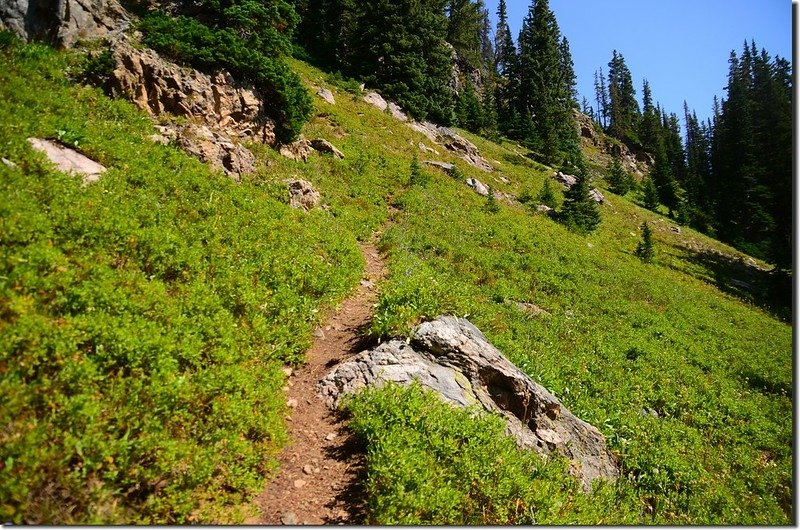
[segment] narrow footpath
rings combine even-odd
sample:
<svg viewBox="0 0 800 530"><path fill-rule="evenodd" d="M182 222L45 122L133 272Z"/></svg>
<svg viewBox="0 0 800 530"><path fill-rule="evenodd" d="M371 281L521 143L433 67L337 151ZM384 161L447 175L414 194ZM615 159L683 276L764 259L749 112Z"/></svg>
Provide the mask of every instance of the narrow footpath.
<svg viewBox="0 0 800 530"><path fill-rule="evenodd" d="M361 524L363 520L363 449L347 430L345 422L316 395L316 383L338 363L363 349L363 345L359 343L365 329L369 324L377 298L376 285L386 272L382 258L373 244L360 244L366 261L365 273L356 292L342 303L339 310L323 325L315 331L315 342L307 354L307 362L288 377L286 397L291 415L288 425L290 441L279 457L280 473L255 500L260 515L249 520L245 524Z"/></svg>

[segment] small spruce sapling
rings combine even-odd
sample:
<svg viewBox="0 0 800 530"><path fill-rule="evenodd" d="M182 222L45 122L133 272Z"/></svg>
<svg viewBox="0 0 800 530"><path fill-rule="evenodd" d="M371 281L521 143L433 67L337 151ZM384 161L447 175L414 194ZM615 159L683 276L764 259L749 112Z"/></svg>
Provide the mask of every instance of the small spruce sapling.
<svg viewBox="0 0 800 530"><path fill-rule="evenodd" d="M658 208L660 201L658 191L652 179L648 175L642 183L642 189L644 205L647 209L654 211Z"/></svg>
<svg viewBox="0 0 800 530"><path fill-rule="evenodd" d="M590 197L589 190L588 179L584 171L579 171L577 177L577 182L566 192L562 209L559 214L559 218L564 225L573 230L584 235L595 230L599 224L601 220L599 209L596 202Z"/></svg>
<svg viewBox="0 0 800 530"><path fill-rule="evenodd" d="M606 179L609 185L610 191L619 195L623 196L630 191L633 183L630 174L624 169L618 155L613 155L607 170L608 172Z"/></svg>
<svg viewBox="0 0 800 530"><path fill-rule="evenodd" d="M549 207L554 209L558 207L556 196L552 187L550 179L546 178L538 195L537 198L540 204L543 204Z"/></svg>
<svg viewBox="0 0 800 530"><path fill-rule="evenodd" d="M644 222L641 227L642 233L642 240L639 242L635 251L635 255L640 258L643 262L652 263L655 253L652 237L652 232L647 222Z"/></svg>
<svg viewBox="0 0 800 530"><path fill-rule="evenodd" d="M486 206L486 210L490 213L498 213L500 209L499 205L496 199L494 189L490 186L488 189L488 193Z"/></svg>

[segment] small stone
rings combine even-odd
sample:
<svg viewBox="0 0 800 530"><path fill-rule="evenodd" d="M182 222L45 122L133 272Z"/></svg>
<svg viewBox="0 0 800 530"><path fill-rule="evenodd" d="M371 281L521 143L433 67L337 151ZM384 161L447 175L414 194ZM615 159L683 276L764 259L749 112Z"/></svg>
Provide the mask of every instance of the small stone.
<svg viewBox="0 0 800 530"><path fill-rule="evenodd" d="M294 512L290 512L286 512L282 514L280 520L283 525L298 525L297 517Z"/></svg>
<svg viewBox="0 0 800 530"><path fill-rule="evenodd" d="M298 479L293 482L294 487L297 489L303 488L307 483L306 481L301 479Z"/></svg>
<svg viewBox="0 0 800 530"><path fill-rule="evenodd" d="M288 377L289 377L293 374L293 370L291 367L287 366L281 368L282 372Z"/></svg>
<svg viewBox="0 0 800 530"><path fill-rule="evenodd" d="M311 465L307 464L303 466L302 470L304 473L308 475L312 475L313 473L313 468Z"/></svg>
<svg viewBox="0 0 800 530"><path fill-rule="evenodd" d="M375 286L373 282L369 280L361 280L360 285L369 289L374 289Z"/></svg>
<svg viewBox="0 0 800 530"><path fill-rule="evenodd" d="M295 399L288 399L286 403L288 407L292 408L296 408L298 404L297 400Z"/></svg>
<svg viewBox="0 0 800 530"><path fill-rule="evenodd" d="M320 328L316 328L313 333L313 336L316 338L324 339L325 337L325 335L322 329Z"/></svg>
<svg viewBox="0 0 800 530"><path fill-rule="evenodd" d="M326 441L332 441L338 436L334 433L329 433L325 438Z"/></svg>
<svg viewBox="0 0 800 530"><path fill-rule="evenodd" d="M2 158L2 163L8 167L13 169L18 167L17 164L12 161L5 158Z"/></svg>

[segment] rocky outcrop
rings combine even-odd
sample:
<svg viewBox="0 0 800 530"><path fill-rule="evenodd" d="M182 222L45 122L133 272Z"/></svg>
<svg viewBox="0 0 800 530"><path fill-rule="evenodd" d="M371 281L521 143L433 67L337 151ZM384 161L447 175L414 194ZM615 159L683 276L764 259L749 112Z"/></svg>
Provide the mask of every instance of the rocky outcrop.
<svg viewBox="0 0 800 530"><path fill-rule="evenodd" d="M130 17L117 0L2 0L0 4L0 29L6 29L14 33L24 40L40 40L63 47L72 47L80 40L89 40L119 34L130 25Z"/></svg>
<svg viewBox="0 0 800 530"><path fill-rule="evenodd" d="M399 106L392 102L387 102L378 92L369 92L363 99L368 103L383 111L388 112L396 119L405 123L413 129L423 134L433 142L443 146L447 149L458 154L471 165L485 171L490 172L494 170L493 166L481 156L476 146L450 128L441 126L425 121L420 122L409 119ZM422 144L421 150L430 149Z"/></svg>
<svg viewBox="0 0 800 530"><path fill-rule="evenodd" d="M116 64L111 79L112 91L133 101L138 107L152 115L158 116L166 113L187 118L205 125L217 132L232 138L239 138L274 145L276 140L273 121L263 117L261 98L255 90L237 84L228 72L221 71L209 76L193 69L181 67L162 58L152 50L135 48L123 38L114 44L113 56Z"/></svg>
<svg viewBox="0 0 800 530"><path fill-rule="evenodd" d="M596 478L615 480L619 475L617 460L607 447L603 435L593 426L576 417L551 393L518 369L493 346L474 325L467 320L449 316L444 316L417 326L409 342L394 339L362 353L341 364L318 383L318 393L334 408L342 396L353 393L369 385L379 386L388 382L409 384L414 381L438 393L445 402L462 407L476 405L505 418L508 433L515 438L519 446L545 455L560 454L571 460L570 472L581 480L587 490Z"/></svg>
<svg viewBox="0 0 800 530"><path fill-rule="evenodd" d="M301 179L287 181L289 195L289 203L292 208L308 211L320 204L321 199L320 194L316 191L311 183Z"/></svg>
<svg viewBox="0 0 800 530"><path fill-rule="evenodd" d="M432 141L459 155L471 165L485 171L490 172L494 170L493 166L485 159L481 156L476 146L450 128L439 126L430 122L425 121L421 122L413 121L408 123L409 127L423 134Z"/></svg>
<svg viewBox="0 0 800 530"><path fill-rule="evenodd" d="M396 119L403 122L409 121L407 116L398 105L393 102L387 102L381 95L376 92L370 92L363 97L364 101L374 106L380 110L386 112L388 112Z"/></svg>
<svg viewBox="0 0 800 530"><path fill-rule="evenodd" d="M28 138L28 141L34 149L43 153L57 168L60 171L81 176L84 185L97 181L106 169L104 166L92 160L75 150L54 141L44 139L32 138Z"/></svg>
<svg viewBox="0 0 800 530"><path fill-rule="evenodd" d="M223 134L214 131L203 125L190 124L183 126L176 125L162 126L157 126L159 134L150 138L155 142L162 143L166 140L173 143L187 152L215 168L219 169L238 182L241 181L241 177L254 171L256 164L255 156L247 149Z"/></svg>

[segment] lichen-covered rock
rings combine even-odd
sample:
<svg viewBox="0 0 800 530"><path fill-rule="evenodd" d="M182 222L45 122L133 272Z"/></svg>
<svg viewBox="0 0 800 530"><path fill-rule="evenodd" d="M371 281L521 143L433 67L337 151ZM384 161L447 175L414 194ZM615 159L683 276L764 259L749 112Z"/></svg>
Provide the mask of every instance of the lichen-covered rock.
<svg viewBox="0 0 800 530"><path fill-rule="evenodd" d="M331 105L335 105L335 99L333 93L328 89L321 87L317 92L318 96Z"/></svg>
<svg viewBox="0 0 800 530"><path fill-rule="evenodd" d="M425 160L424 163L431 166L440 168L441 169L450 174L454 169L456 167L452 164L446 162L427 160Z"/></svg>
<svg viewBox="0 0 800 530"><path fill-rule="evenodd" d="M375 349L363 352L341 364L318 383L318 393L334 408L342 396L355 392L369 385L379 386L388 381L405 384L416 381L436 392L446 401L458 406L478 405L505 418L508 432L521 447L546 455L557 452L571 461L570 472L581 480L585 488L590 489L593 480L599 478L614 480L619 476L617 459L607 448L604 437L596 428L574 416L556 397L517 368L486 340L482 333L467 320L449 316L444 316L417 326L409 342L394 340L380 345Z"/></svg>
<svg viewBox="0 0 800 530"><path fill-rule="evenodd" d="M487 187L483 183L478 180L474 178L466 178L466 184L476 192L480 195L485 197L489 195L489 191Z"/></svg>
<svg viewBox="0 0 800 530"><path fill-rule="evenodd" d="M447 149L458 154L471 165L482 170L489 172L494 170L493 166L485 159L481 156L476 146L450 128L439 126L430 122L425 121L421 122L415 121L410 121L407 126L423 134L432 141L443 146Z"/></svg>
<svg viewBox="0 0 800 530"><path fill-rule="evenodd" d="M242 176L251 173L255 170L256 161L255 157L249 150L222 134L213 131L206 126L190 125L182 127L176 127L174 135L176 144L187 152L214 167L221 170L238 182L240 181Z"/></svg>

